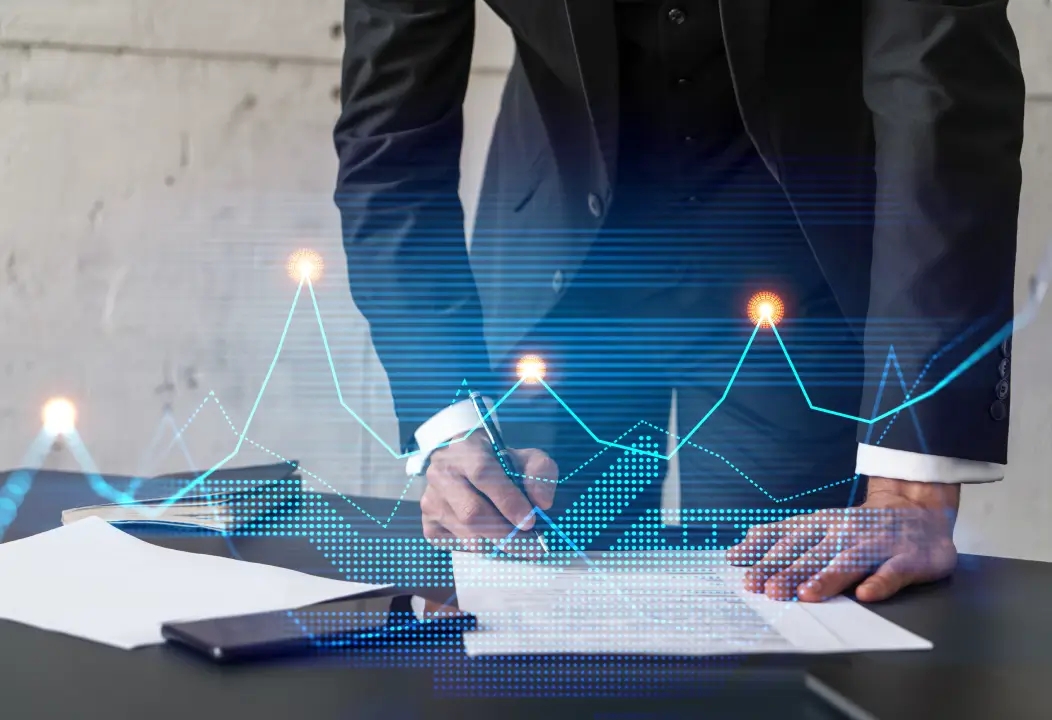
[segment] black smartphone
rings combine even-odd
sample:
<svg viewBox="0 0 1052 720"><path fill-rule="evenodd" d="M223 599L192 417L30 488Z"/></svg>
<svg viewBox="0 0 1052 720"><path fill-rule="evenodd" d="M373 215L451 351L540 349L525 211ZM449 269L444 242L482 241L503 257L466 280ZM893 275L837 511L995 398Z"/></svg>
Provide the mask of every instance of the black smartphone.
<svg viewBox="0 0 1052 720"><path fill-rule="evenodd" d="M360 598L321 604L295 610L263 613L208 620L162 624L162 636L167 642L187 648L216 662L234 662L283 656L357 650L443 636L475 629L475 617L456 608L415 595L400 595Z"/></svg>

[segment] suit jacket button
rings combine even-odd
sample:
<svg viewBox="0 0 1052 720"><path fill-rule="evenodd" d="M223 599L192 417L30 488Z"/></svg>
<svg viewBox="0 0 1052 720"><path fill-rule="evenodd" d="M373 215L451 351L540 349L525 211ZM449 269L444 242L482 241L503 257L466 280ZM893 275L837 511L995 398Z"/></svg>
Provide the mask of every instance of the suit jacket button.
<svg viewBox="0 0 1052 720"><path fill-rule="evenodd" d="M590 193L588 196L588 207L591 214L598 219L603 215L604 207L602 199L596 193Z"/></svg>
<svg viewBox="0 0 1052 720"><path fill-rule="evenodd" d="M1007 416L1007 408L1004 402L996 400L990 405L990 413L992 418L997 421L1003 421Z"/></svg>
<svg viewBox="0 0 1052 720"><path fill-rule="evenodd" d="M1002 379L995 387L995 393L998 399L1002 401L1008 399L1010 387L1007 379Z"/></svg>
<svg viewBox="0 0 1052 720"><path fill-rule="evenodd" d="M561 270L556 270L553 275L551 283L552 289L556 294L562 291L564 284L564 277Z"/></svg>
<svg viewBox="0 0 1052 720"><path fill-rule="evenodd" d="M1012 346L1012 339L1010 335L1009 337L1002 341L1000 348L1003 357L1007 358L1011 358Z"/></svg>
<svg viewBox="0 0 1052 720"><path fill-rule="evenodd" d="M999 375L1003 378L1008 378L1010 374L1011 362L1009 358L1005 357L999 362L998 369Z"/></svg>

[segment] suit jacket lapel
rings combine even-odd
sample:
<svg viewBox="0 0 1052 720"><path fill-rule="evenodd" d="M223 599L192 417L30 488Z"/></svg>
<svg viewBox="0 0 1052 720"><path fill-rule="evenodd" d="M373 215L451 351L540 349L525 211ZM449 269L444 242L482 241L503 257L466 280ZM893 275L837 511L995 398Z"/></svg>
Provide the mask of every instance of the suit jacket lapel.
<svg viewBox="0 0 1052 720"><path fill-rule="evenodd" d="M767 41L769 32L770 0L719 0L722 30L736 98L746 129L771 172L778 176L767 113L767 87L765 74Z"/></svg>
<svg viewBox="0 0 1052 720"><path fill-rule="evenodd" d="M564 0L576 59L597 145L603 160L605 179L610 187L614 184L616 175L619 127L619 83L617 34L613 0Z"/></svg>

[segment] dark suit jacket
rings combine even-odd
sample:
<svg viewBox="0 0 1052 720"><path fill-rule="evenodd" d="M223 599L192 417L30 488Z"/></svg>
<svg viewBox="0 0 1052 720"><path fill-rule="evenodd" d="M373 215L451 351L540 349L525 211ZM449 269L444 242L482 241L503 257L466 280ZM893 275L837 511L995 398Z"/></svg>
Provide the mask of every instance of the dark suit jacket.
<svg viewBox="0 0 1052 720"><path fill-rule="evenodd" d="M343 110L334 134L340 162L337 189L353 298L370 323L374 344L390 380L404 441L424 418L447 404L463 378L480 378L482 358L466 349L487 345L496 360L559 298L559 287L571 282L613 202L618 161L618 79L613 0L488 0L513 31L517 49L492 143L469 262L457 195L463 102L469 75L475 16L474 0L346 0ZM983 337L958 338L979 323L990 333L1011 319L1024 95L1017 46L1001 0L719 0L724 38L740 112L754 145L791 202L806 236L847 317L865 318L869 387L858 415L868 417L903 400L890 389L876 409L874 394L885 364L891 328L909 328L909 351L898 355L907 383L923 375L915 395L947 375ZM995 462L1006 461L1007 421L991 411L1000 358L990 355L914 409L932 454ZM912 424L901 420L883 437L883 446L921 452ZM520 276L525 236L548 238L529 258L533 280Z"/></svg>

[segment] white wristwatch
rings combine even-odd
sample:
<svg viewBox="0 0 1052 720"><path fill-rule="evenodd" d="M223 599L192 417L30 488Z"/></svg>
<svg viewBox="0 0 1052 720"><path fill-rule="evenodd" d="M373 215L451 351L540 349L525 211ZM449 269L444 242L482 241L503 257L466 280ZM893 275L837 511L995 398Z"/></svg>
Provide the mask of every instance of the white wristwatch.
<svg viewBox="0 0 1052 720"><path fill-rule="evenodd" d="M470 400L462 400L443 409L424 422L413 434L418 448L407 458L406 471L408 476L423 475L426 471L432 453L451 439L462 435L474 429L481 423L474 406ZM483 397L483 401L490 412L490 416L499 429L499 420L493 410L493 402L489 397Z"/></svg>

